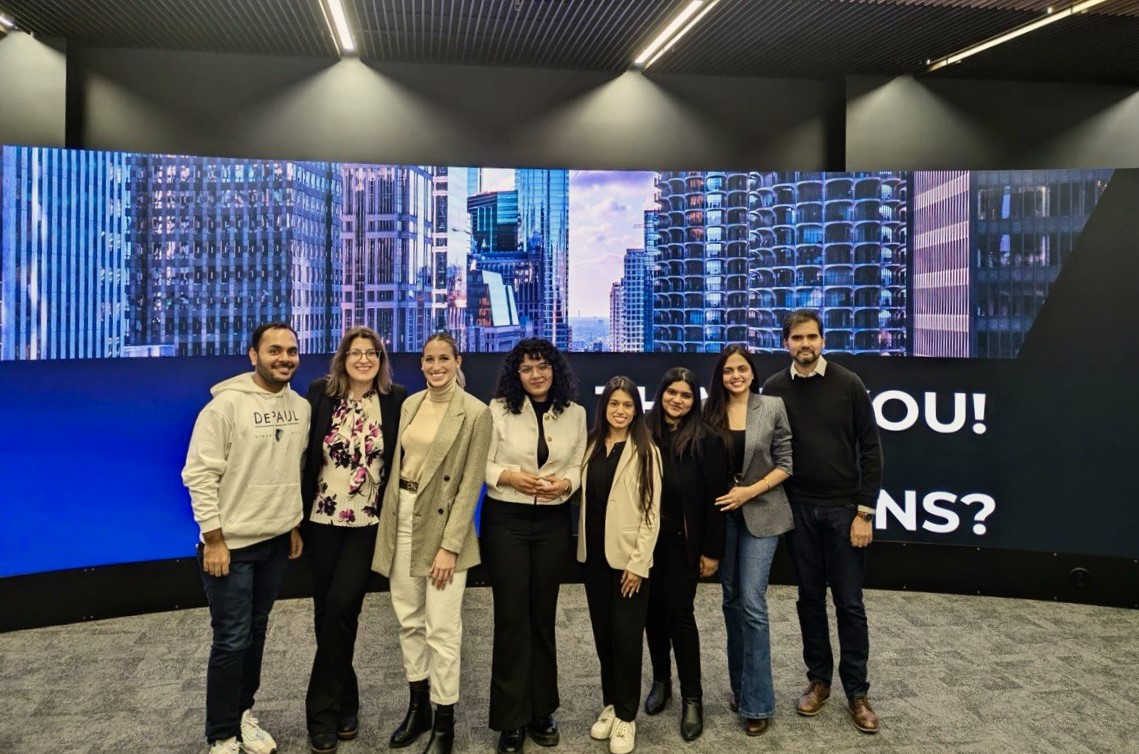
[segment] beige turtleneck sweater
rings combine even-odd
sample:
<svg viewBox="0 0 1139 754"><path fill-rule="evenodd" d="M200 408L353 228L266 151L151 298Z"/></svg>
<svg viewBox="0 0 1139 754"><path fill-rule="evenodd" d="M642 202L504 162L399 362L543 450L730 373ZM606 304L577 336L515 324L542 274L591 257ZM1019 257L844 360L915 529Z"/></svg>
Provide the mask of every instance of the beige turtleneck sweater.
<svg viewBox="0 0 1139 754"><path fill-rule="evenodd" d="M426 395L415 415L404 431L400 439L402 454L400 469L400 477L405 480L418 482L423 465L455 391L456 386L454 381L440 388L427 387Z"/></svg>

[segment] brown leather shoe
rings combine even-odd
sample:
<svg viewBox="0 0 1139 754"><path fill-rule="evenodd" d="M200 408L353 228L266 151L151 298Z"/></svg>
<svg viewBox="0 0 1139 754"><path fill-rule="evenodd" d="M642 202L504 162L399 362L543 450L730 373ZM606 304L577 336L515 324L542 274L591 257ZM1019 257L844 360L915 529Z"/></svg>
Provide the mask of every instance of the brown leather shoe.
<svg viewBox="0 0 1139 754"><path fill-rule="evenodd" d="M747 718L745 721L745 732L747 736L758 736L766 732L770 725L770 718L765 718L761 719Z"/></svg>
<svg viewBox="0 0 1139 754"><path fill-rule="evenodd" d="M863 732L873 734L878 732L879 726L879 721L866 696L853 696L849 698L849 709L855 724L858 729Z"/></svg>
<svg viewBox="0 0 1139 754"><path fill-rule="evenodd" d="M819 713L822 707L830 696L830 689L829 685L819 681L811 681L808 687L798 699L796 710L802 716L813 716Z"/></svg>

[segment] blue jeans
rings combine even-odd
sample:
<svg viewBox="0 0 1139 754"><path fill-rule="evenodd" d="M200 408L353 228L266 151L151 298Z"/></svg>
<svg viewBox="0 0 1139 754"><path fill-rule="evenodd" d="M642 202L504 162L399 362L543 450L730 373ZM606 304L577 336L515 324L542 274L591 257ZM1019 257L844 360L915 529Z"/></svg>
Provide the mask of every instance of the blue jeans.
<svg viewBox="0 0 1139 754"><path fill-rule="evenodd" d="M835 607L840 651L839 674L846 696L865 695L868 690L867 670L869 651L868 627L862 591L867 555L866 548L855 548L850 541L850 531L857 509L854 504L835 506L804 504L792 504L795 528L787 534L787 542L798 586L797 607L803 643L803 654L809 680L831 684L834 668L834 662L829 633L826 594L829 585Z"/></svg>
<svg viewBox="0 0 1139 754"><path fill-rule="evenodd" d="M265 636L269 615L282 583L288 561L290 538L288 533L244 548L232 550L228 576L214 577L201 570L204 589L209 605L213 637L207 671L206 737L209 742L240 736L240 718L243 711L252 708L255 694L259 687ZM201 563L201 549L199 545L199 568Z"/></svg>
<svg viewBox="0 0 1139 754"><path fill-rule="evenodd" d="M771 565L778 542L778 536L756 537L751 534L738 511L727 514L725 555L721 565L720 577L723 593L723 608L727 631L727 652L731 692L738 696L740 715L752 719L770 718L774 713L775 703L771 663L769 622L766 595Z"/></svg>

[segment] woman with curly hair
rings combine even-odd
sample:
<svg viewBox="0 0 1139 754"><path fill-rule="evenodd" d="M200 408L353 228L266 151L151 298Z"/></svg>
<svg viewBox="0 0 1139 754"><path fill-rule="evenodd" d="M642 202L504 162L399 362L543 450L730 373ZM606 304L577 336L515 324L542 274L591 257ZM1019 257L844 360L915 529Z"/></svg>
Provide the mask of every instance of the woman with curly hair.
<svg viewBox="0 0 1139 754"><path fill-rule="evenodd" d="M369 327L353 327L345 333L331 361L329 374L311 383L307 396L313 412L302 478L303 536L312 573L317 647L306 697L307 724L313 752L335 752L338 740L355 739L358 729L359 691L352 663L359 616L371 573L370 565L375 543L381 503L390 475L400 411L407 389L393 382L389 359L379 335Z"/></svg>
<svg viewBox="0 0 1139 754"><path fill-rule="evenodd" d="M637 387L628 377L618 376L607 381L599 400L594 426L588 435L578 541L578 561L585 563L583 579L600 670L604 708L589 732L593 740L608 740L610 754L628 754L635 748L635 719L639 702L644 630L649 596L648 579L659 528L662 481L660 455L648 429Z"/></svg>
<svg viewBox="0 0 1139 754"><path fill-rule="evenodd" d="M482 508L481 545L494 597L494 631L489 726L500 733L497 750L503 754L520 752L527 733L539 745L554 746L560 739L553 713L560 704L557 683L555 624L560 578L572 554L568 497L578 488L586 438L585 411L574 400L578 384L563 354L546 340L532 338L521 341L505 357L490 406L494 427L486 469L487 494Z"/></svg>

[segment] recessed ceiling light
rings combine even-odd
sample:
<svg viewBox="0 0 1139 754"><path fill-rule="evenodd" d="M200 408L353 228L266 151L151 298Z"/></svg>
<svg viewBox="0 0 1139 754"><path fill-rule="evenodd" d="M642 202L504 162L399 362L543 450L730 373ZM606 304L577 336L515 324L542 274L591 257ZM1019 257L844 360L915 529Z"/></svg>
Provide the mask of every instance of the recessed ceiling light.
<svg viewBox="0 0 1139 754"><path fill-rule="evenodd" d="M355 52L356 47L343 5L341 0L326 0L328 11L325 17L342 54ZM324 9L322 4L322 13Z"/></svg>
<svg viewBox="0 0 1139 754"><path fill-rule="evenodd" d="M927 72L932 72L957 63L967 58L1034 31L1066 18L1083 12L1106 1L1107 0L1083 0L1054 13L1050 7L1048 14L1036 20L973 46L939 59L927 68Z"/></svg>

